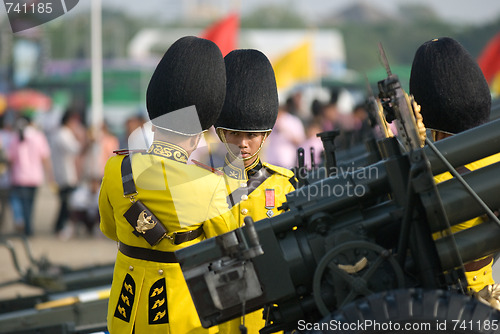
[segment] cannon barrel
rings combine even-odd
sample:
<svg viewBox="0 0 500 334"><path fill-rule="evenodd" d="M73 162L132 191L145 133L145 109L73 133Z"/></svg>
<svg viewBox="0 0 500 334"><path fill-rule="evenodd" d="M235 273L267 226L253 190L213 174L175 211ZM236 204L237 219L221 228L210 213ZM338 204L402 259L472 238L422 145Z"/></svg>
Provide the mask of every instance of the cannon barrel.
<svg viewBox="0 0 500 334"><path fill-rule="evenodd" d="M457 245L462 261L465 263L496 253L500 250L500 228L495 222L487 221L481 224L454 234L453 237ZM447 270L455 268L461 265L462 263L454 262L451 253L453 251L448 244L450 236L448 236L436 241L436 245L443 270ZM481 240L481 242L477 242L477 240Z"/></svg>
<svg viewBox="0 0 500 334"><path fill-rule="evenodd" d="M475 201L471 197L462 184L457 179L452 179L441 183L437 186L448 220L452 226L484 214L484 209ZM500 198L499 194L500 184L500 180L498 177L500 174L500 163L496 163L463 175L464 179L487 205L490 208L495 209L500 208ZM431 225L431 231L436 232L445 229L447 226L439 225Z"/></svg>
<svg viewBox="0 0 500 334"><path fill-rule="evenodd" d="M462 166L469 163L500 152L500 137L498 134L500 127L500 119L498 119L477 127L476 127L439 141L434 144L438 149L454 167ZM434 175L447 171L446 167L443 163L429 147L425 147L424 151L431 165L432 171Z"/></svg>
<svg viewBox="0 0 500 334"><path fill-rule="evenodd" d="M372 189L385 190L387 174L385 167L388 161L401 155L392 144L382 146L383 150L390 149L390 152L382 152L391 155L383 160L368 166L361 168L350 168L347 166L336 171L335 175L315 182L308 186L299 189L287 195L287 207L299 206L321 197L343 197L341 196L332 196L332 192L328 193L320 190L330 189L332 190L337 187L345 185L353 185L351 180L355 180L356 184ZM463 132L458 135L450 137L435 143L436 147L452 166L457 167L473 162L500 152L500 137L497 132L500 127L500 119L488 123L483 125ZM423 151L429 162L431 167L432 173L436 175L447 171L446 165L441 160L429 147L425 147ZM394 169L389 172L394 172Z"/></svg>

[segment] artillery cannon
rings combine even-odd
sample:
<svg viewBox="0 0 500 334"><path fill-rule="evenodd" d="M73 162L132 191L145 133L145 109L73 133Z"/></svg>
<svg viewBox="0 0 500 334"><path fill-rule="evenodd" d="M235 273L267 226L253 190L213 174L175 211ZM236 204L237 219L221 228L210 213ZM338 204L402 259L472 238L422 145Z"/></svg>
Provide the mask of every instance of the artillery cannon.
<svg viewBox="0 0 500 334"><path fill-rule="evenodd" d="M1 282L0 287L6 289L11 285L21 283L25 285L42 289L43 292L21 297L0 300L0 333L23 333L80 334L93 333L106 329L105 317L107 310L108 299L114 264L97 265L76 269L63 265L55 264L45 257L37 258L33 255L29 242L25 236L15 235L2 235L0 239L0 247L4 247L9 251L14 267L19 275L19 279ZM28 263L27 269L21 266L22 255L26 256ZM15 246L20 243L21 248ZM19 242L15 243L16 238Z"/></svg>
<svg viewBox="0 0 500 334"><path fill-rule="evenodd" d="M466 282L463 264L500 251L500 228L497 217L487 208L499 208L500 162L462 175L469 189L457 178L435 185L433 176L447 171L450 165L455 168L500 152L500 119L421 148L415 144L416 137L406 108L412 109L394 76L390 75L381 88L397 108L395 117L402 122L400 131L403 138L390 137L378 141L380 160L367 166L331 174L327 168L324 179L315 180L287 195L284 214L253 223L249 218L244 227L175 252L180 264L203 326L210 327L249 312L265 307L264 317L269 321L260 333L270 333L282 330L295 330L318 333L327 328L326 332L394 332L386 326L391 322L402 326L419 322L428 324L427 332L452 333L495 333L499 331L500 312L466 295ZM449 231L451 226L485 214L489 213L489 220L475 227L453 234ZM378 322L386 325L379 330L366 327L368 320L371 325ZM434 241L432 233L445 230L444 237ZM314 323L319 326L305 326Z"/></svg>

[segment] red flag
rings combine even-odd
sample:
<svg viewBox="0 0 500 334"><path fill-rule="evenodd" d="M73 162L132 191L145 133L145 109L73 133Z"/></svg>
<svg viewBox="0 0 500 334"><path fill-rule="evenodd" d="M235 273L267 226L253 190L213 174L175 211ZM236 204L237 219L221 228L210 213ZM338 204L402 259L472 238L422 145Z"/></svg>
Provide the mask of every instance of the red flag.
<svg viewBox="0 0 500 334"><path fill-rule="evenodd" d="M219 21L209 27L202 33L200 37L210 40L217 44L220 49L223 56L233 50L237 47L238 32L239 28L239 14L234 13Z"/></svg>
<svg viewBox="0 0 500 334"><path fill-rule="evenodd" d="M491 84L496 75L496 74L500 73L500 33L499 33L491 39L481 53L478 59L478 63L488 83Z"/></svg>

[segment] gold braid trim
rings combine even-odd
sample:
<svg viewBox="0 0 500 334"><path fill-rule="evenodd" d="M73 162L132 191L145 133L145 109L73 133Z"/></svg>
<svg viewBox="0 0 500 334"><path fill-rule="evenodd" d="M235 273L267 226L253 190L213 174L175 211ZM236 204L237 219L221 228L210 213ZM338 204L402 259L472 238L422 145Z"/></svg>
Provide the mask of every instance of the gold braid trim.
<svg viewBox="0 0 500 334"><path fill-rule="evenodd" d="M488 285L484 287L481 291L477 292L472 292L473 296L474 296L480 301L487 305L496 309L500 311L500 284L491 284L493 285Z"/></svg>
<svg viewBox="0 0 500 334"><path fill-rule="evenodd" d="M250 165L246 167L242 168L236 166L230 162L227 155L225 157L225 164L224 168L230 177L238 179L247 179L248 177L248 171L256 167L261 162L259 157Z"/></svg>
<svg viewBox="0 0 500 334"><path fill-rule="evenodd" d="M148 151L148 153L160 156L172 160L183 163L186 163L188 159L188 155L186 151L182 148L174 144L166 142L160 141L153 141L152 145Z"/></svg>

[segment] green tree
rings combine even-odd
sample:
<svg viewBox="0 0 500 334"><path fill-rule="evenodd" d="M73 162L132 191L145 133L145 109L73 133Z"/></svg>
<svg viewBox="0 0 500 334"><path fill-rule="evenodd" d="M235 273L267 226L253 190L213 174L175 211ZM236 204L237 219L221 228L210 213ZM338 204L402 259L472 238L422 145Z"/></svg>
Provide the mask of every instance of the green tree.
<svg viewBox="0 0 500 334"><path fill-rule="evenodd" d="M90 58L90 38L91 30L89 13L86 13L73 16L65 20L56 20L44 26L45 31L50 41L50 54L52 59L86 59ZM135 34L142 28L147 26L143 18L132 17L122 12L104 8L102 15L102 28L103 54L104 58L122 58L127 56L127 50L128 44ZM154 24L154 19L148 24Z"/></svg>
<svg viewBox="0 0 500 334"><path fill-rule="evenodd" d="M241 19L241 28L248 28L304 28L307 26L303 18L295 11L291 8L292 6L267 5L258 8Z"/></svg>
<svg viewBox="0 0 500 334"><path fill-rule="evenodd" d="M341 24L322 24L320 28L333 28L339 30L343 35L345 46L347 67L362 72L381 66L377 44L382 42L391 65L411 65L416 50L424 41L446 36L458 40L474 57L478 56L487 43L500 29L500 18L493 22L476 26L463 24L459 22L451 24L439 18L433 10L423 5L407 5L400 6L399 12L396 16L384 22L368 23L356 23L348 22Z"/></svg>

